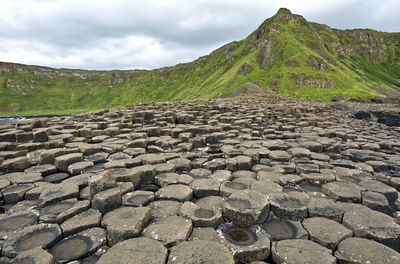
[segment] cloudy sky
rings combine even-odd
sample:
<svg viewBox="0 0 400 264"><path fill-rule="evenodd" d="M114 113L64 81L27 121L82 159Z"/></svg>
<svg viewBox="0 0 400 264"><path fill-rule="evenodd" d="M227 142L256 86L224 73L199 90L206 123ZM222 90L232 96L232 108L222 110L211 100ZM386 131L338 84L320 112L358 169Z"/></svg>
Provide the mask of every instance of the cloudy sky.
<svg viewBox="0 0 400 264"><path fill-rule="evenodd" d="M307 20L325 24L339 29L356 28L371 28L382 31L400 32L400 0L282 0L106 0L0 0L0 61L49 66L59 68L104 69L152 69L190 61L208 53L226 43L244 38L254 30L267 18L275 14L280 7L287 7L294 13L303 15Z"/></svg>

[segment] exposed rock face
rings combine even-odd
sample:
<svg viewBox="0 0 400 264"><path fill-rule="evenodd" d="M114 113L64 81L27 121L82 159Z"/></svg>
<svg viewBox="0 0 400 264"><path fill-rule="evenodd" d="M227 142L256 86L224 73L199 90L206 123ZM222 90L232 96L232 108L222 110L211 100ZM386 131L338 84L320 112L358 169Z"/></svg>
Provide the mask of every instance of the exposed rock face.
<svg viewBox="0 0 400 264"><path fill-rule="evenodd" d="M45 122L30 122L0 127L0 165L5 164L0 171L0 237L2 248L0 260L20 262L27 259L41 263L96 263L128 263L133 260L144 263L253 263L257 261L310 263L369 262L396 260L400 236L400 129L353 118L343 111L332 109L330 105L309 103L262 93L226 99L165 103L141 104L122 109L70 116L48 118ZM21 133L34 133L40 129L48 129L48 139L33 149L34 138L14 137ZM77 174L75 169L88 160L94 163ZM21 167L18 157L32 160Z"/></svg>

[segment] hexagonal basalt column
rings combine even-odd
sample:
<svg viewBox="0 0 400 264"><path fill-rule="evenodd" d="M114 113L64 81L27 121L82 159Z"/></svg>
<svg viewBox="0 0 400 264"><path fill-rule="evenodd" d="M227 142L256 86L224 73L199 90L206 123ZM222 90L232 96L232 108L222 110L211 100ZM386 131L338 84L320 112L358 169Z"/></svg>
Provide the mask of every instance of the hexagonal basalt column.
<svg viewBox="0 0 400 264"><path fill-rule="evenodd" d="M333 200L322 198L311 198L307 206L308 206L309 216L312 217L323 217L334 220L335 221L340 223L342 221L343 211L343 210L339 208L339 206L332 201Z"/></svg>
<svg viewBox="0 0 400 264"><path fill-rule="evenodd" d="M190 220L186 219L176 216L171 216L166 218L158 220L144 229L142 236L154 239L160 241L164 246L169 247L174 246L188 239L192 230L192 223Z"/></svg>
<svg viewBox="0 0 400 264"><path fill-rule="evenodd" d="M108 244L112 246L121 241L126 239L135 237L139 236L142 230L149 222L151 218L151 212L150 208L144 207L121 207L109 212L103 216L101 223L103 227L107 228L107 236Z"/></svg>
<svg viewBox="0 0 400 264"><path fill-rule="evenodd" d="M367 208L362 208L364 209L353 210L345 212L343 219L343 225L347 227L353 231L355 236L365 238L371 238L383 244L396 250L400 250L400 226L389 216L384 214Z"/></svg>
<svg viewBox="0 0 400 264"><path fill-rule="evenodd" d="M30 226L17 231L13 233L7 237L2 248L2 255L9 257L14 257L20 252L28 250L34 248L38 247L42 247L46 248L56 242L62 237L62 233L60 227L56 224L37 224L39 225Z"/></svg>
<svg viewBox="0 0 400 264"><path fill-rule="evenodd" d="M258 260L262 260L268 258L270 251L270 242L267 236L263 234L257 229L244 227L235 226L231 224L227 223L220 226L217 231L220 236L223 240L223 242L231 251L234 257L236 263L246 263L252 261Z"/></svg>
<svg viewBox="0 0 400 264"><path fill-rule="evenodd" d="M295 197L289 195L285 193L277 193L270 196L271 206L271 211L278 217L285 219L292 220L296 221L305 219L308 214L308 210L306 204L301 200Z"/></svg>
<svg viewBox="0 0 400 264"><path fill-rule="evenodd" d="M262 231L268 236L271 241L277 241L289 239L308 239L308 234L299 221L292 221L274 217L270 217L267 221L262 224L261 227Z"/></svg>
<svg viewBox="0 0 400 264"><path fill-rule="evenodd" d="M235 263L234 259L231 253L228 248L221 244L216 242L211 241L197 240L192 241L183 242L176 246L171 248L168 260L168 263L173 264L200 263L231 264Z"/></svg>
<svg viewBox="0 0 400 264"><path fill-rule="evenodd" d="M188 201L184 203L180 209L180 215L191 220L192 220L194 226L197 227L215 227L219 225L221 223L222 219L222 215L220 211L219 210L215 210L203 208L199 206L194 203Z"/></svg>
<svg viewBox="0 0 400 264"><path fill-rule="evenodd" d="M67 237L60 241L51 248L50 248L49 252L53 255L55 260L60 263L63 263L91 254L102 246L106 244L106 233L104 229L96 227L97 228L87 229L74 235Z"/></svg>
<svg viewBox="0 0 400 264"><path fill-rule="evenodd" d="M247 190L235 192L227 199L223 205L223 215L226 220L231 222L239 226L250 226L264 222L267 218L269 213L270 207L267 197L260 193L255 191Z"/></svg>
<svg viewBox="0 0 400 264"><path fill-rule="evenodd" d="M336 264L336 258L332 256L332 251L316 243L309 240L299 239L290 239L288 240L284 240L274 243L271 248L272 254L272 258L275 262L279 264L288 263L302 263L325 264Z"/></svg>
<svg viewBox="0 0 400 264"><path fill-rule="evenodd" d="M98 264L121 263L129 263L133 260L137 263L161 264L165 264L168 256L168 250L158 241L152 239L140 237L126 240L121 242L117 244L111 248L99 259Z"/></svg>
<svg viewBox="0 0 400 264"><path fill-rule="evenodd" d="M332 220L321 217L314 217L303 220L303 225L304 227L310 235L311 240L316 242L323 246L331 249L335 249L338 243L344 239L353 235L352 231L340 224Z"/></svg>
<svg viewBox="0 0 400 264"><path fill-rule="evenodd" d="M340 262L341 263L374 263L387 264L400 263L400 254L394 250L384 245L374 241L366 239L360 238L352 237L344 240L338 245L338 249L335 253L335 255Z"/></svg>
<svg viewBox="0 0 400 264"><path fill-rule="evenodd" d="M220 195L224 197L228 197L234 192L242 190L250 189L250 185L245 183L239 182L226 181L222 183L220 187Z"/></svg>

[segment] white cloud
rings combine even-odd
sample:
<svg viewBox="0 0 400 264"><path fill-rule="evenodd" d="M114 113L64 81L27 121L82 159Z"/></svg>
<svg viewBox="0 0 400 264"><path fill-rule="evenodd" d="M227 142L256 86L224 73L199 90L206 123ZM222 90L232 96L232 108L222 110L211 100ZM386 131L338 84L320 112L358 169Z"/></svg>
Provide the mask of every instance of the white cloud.
<svg viewBox="0 0 400 264"><path fill-rule="evenodd" d="M271 16L281 7L286 7L312 21L326 24L339 28L352 28L367 27L385 31L400 31L400 26L397 20L400 15L397 0L381 0L378 5L374 0L306 0L300 1L292 0L272 1L250 0L149 0L145 1L131 0L1 0L0 17L0 61L7 61L56 67L96 69L114 69L155 68L193 60L232 40L240 40L253 31L262 21Z"/></svg>

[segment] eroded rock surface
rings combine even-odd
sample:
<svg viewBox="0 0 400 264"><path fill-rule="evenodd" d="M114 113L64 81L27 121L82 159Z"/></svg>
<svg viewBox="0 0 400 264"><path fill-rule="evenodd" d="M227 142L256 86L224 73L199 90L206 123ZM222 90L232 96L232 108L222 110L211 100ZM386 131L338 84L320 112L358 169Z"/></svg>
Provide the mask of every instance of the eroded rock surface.
<svg viewBox="0 0 400 264"><path fill-rule="evenodd" d="M38 263L222 263L396 263L400 244L400 128L353 118L343 111L327 105L294 100L288 97L260 93L232 98L165 103L144 103L120 109L19 122L11 125L0 123L0 262L8 263L28 261Z"/></svg>

